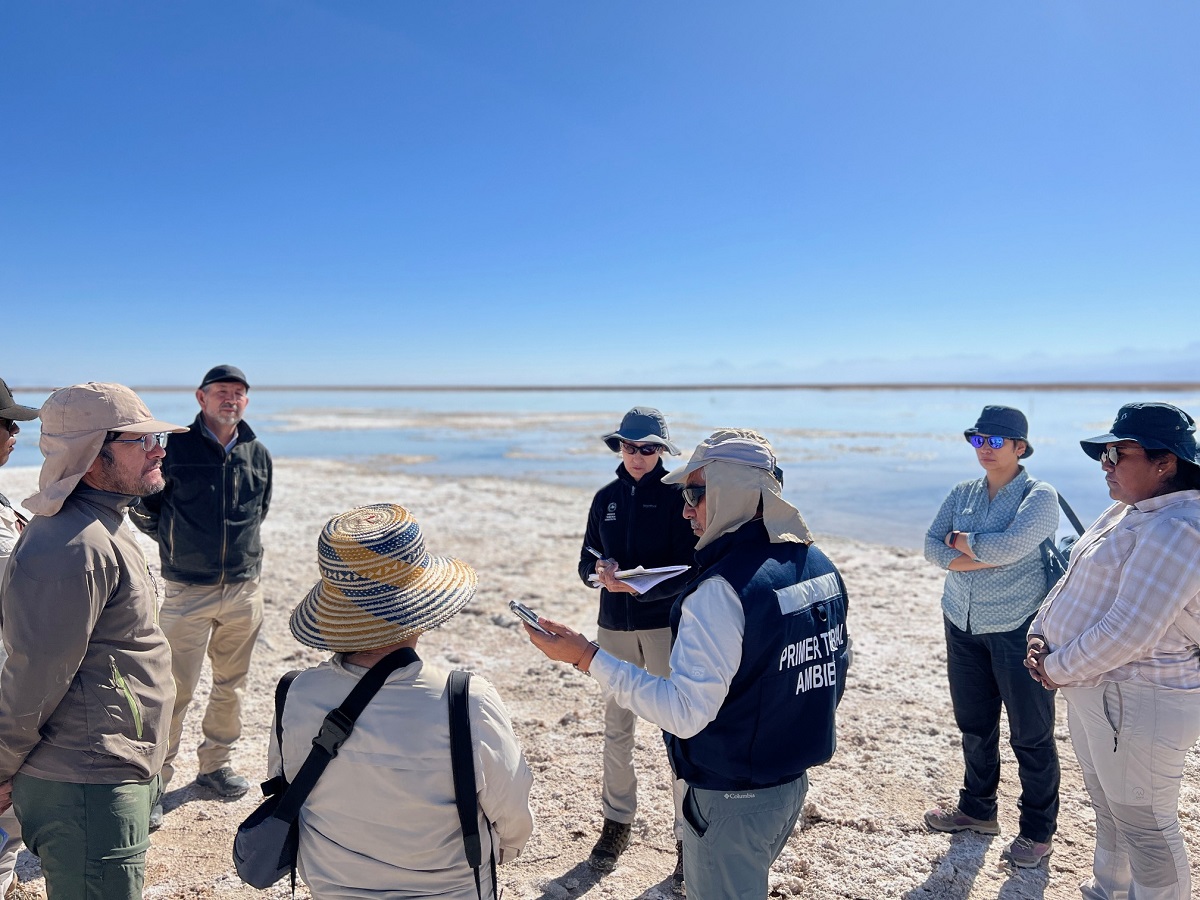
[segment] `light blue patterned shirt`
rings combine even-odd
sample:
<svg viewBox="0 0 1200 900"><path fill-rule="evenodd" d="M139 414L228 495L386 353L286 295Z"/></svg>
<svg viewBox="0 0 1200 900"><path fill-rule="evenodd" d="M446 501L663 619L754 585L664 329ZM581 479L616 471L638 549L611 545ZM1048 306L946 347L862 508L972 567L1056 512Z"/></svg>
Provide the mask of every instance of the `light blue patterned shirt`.
<svg viewBox="0 0 1200 900"><path fill-rule="evenodd" d="M948 571L942 599L943 614L958 628L978 635L1015 630L1036 612L1046 594L1045 575L1039 545L1058 530L1058 500L1054 488L1045 482L1035 481L1026 496L1025 491L1031 480L1022 466L1014 479L998 491L994 499L989 499L986 476L956 485L944 501L925 538L925 558L944 569L960 554L943 543L951 530L965 533L974 558L997 567L972 571Z"/></svg>

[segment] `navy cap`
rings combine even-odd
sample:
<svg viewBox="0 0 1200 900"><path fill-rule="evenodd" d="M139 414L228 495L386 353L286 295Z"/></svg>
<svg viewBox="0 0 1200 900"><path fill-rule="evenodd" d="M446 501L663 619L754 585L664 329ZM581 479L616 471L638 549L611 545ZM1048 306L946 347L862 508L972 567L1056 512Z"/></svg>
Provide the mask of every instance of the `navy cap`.
<svg viewBox="0 0 1200 900"><path fill-rule="evenodd" d="M1108 433L1081 441L1081 448L1092 458L1098 460L1106 444L1132 439L1144 448L1169 451L1186 462L1200 465L1200 454L1197 449L1195 421L1188 413L1168 403L1156 402L1129 403L1121 407Z"/></svg>
<svg viewBox="0 0 1200 900"><path fill-rule="evenodd" d="M21 405L16 403L12 393L3 379L0 379L0 418L18 421L31 421L39 417L39 409Z"/></svg>
<svg viewBox="0 0 1200 900"><path fill-rule="evenodd" d="M1026 450L1020 458L1026 458L1032 455L1033 448L1028 439L1028 424L1025 416L1021 411L1011 407L1000 405L989 405L984 407L975 425L964 431L964 436L969 438L973 434L993 435L1026 442Z"/></svg>
<svg viewBox="0 0 1200 900"><path fill-rule="evenodd" d="M602 436L603 441L614 452L619 452L621 440L633 442L656 444L662 446L670 455L679 455L679 448L671 442L665 419L658 409L646 407L636 407L629 410L625 415L618 430Z"/></svg>
<svg viewBox="0 0 1200 900"><path fill-rule="evenodd" d="M249 390L250 386L242 370L235 366L226 364L213 367L206 373L199 387L203 388L210 384L220 382L240 382Z"/></svg>

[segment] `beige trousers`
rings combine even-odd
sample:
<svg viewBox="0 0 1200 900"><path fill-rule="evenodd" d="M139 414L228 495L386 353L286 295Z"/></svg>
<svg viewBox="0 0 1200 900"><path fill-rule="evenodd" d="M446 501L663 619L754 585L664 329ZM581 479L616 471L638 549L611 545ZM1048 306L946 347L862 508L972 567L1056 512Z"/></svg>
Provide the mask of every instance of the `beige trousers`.
<svg viewBox="0 0 1200 900"><path fill-rule="evenodd" d="M624 824L633 823L636 811L637 780L633 760L637 715L609 698L605 699L605 729L603 761L602 807L605 818ZM671 632L669 628L635 631L619 631L597 628L597 642L602 649L620 659L634 663L651 674L665 678L670 676ZM687 784L676 779L673 785L674 819L673 831L676 839L683 839L682 803Z"/></svg>
<svg viewBox="0 0 1200 900"><path fill-rule="evenodd" d="M171 722L168 751L162 772L164 785L174 774L173 761L178 752L185 718L199 680L206 651L212 667L212 688L202 725L204 738L197 751L200 774L210 773L230 763L232 746L241 735L241 699L253 649L262 623L263 595L260 580L214 585L192 585L165 581L165 598L158 618L171 648L176 697Z"/></svg>

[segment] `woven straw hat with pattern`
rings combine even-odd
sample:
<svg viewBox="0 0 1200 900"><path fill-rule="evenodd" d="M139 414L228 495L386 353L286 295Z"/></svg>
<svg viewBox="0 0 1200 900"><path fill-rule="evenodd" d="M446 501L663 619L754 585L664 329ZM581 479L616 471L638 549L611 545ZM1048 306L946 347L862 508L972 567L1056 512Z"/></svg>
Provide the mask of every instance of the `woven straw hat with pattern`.
<svg viewBox="0 0 1200 900"><path fill-rule="evenodd" d="M356 652L388 646L439 626L456 614L475 594L478 576L470 566L456 559L430 556L419 524L409 511L396 504L379 504L354 509L329 519L318 540L318 563L321 579L291 613L290 630L297 641L312 648L336 652Z"/></svg>

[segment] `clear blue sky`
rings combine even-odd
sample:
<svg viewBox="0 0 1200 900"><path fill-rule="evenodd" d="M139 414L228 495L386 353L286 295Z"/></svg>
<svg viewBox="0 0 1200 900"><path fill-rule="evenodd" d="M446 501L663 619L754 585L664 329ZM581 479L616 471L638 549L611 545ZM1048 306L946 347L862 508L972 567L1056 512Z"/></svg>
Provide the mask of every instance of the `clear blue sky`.
<svg viewBox="0 0 1200 900"><path fill-rule="evenodd" d="M1183 0L1011 2L579 2L94 2L0 5L0 375L15 385L95 380L192 385L213 362L237 362L259 383L559 383L1035 377L1200 378L1200 4Z"/></svg>

